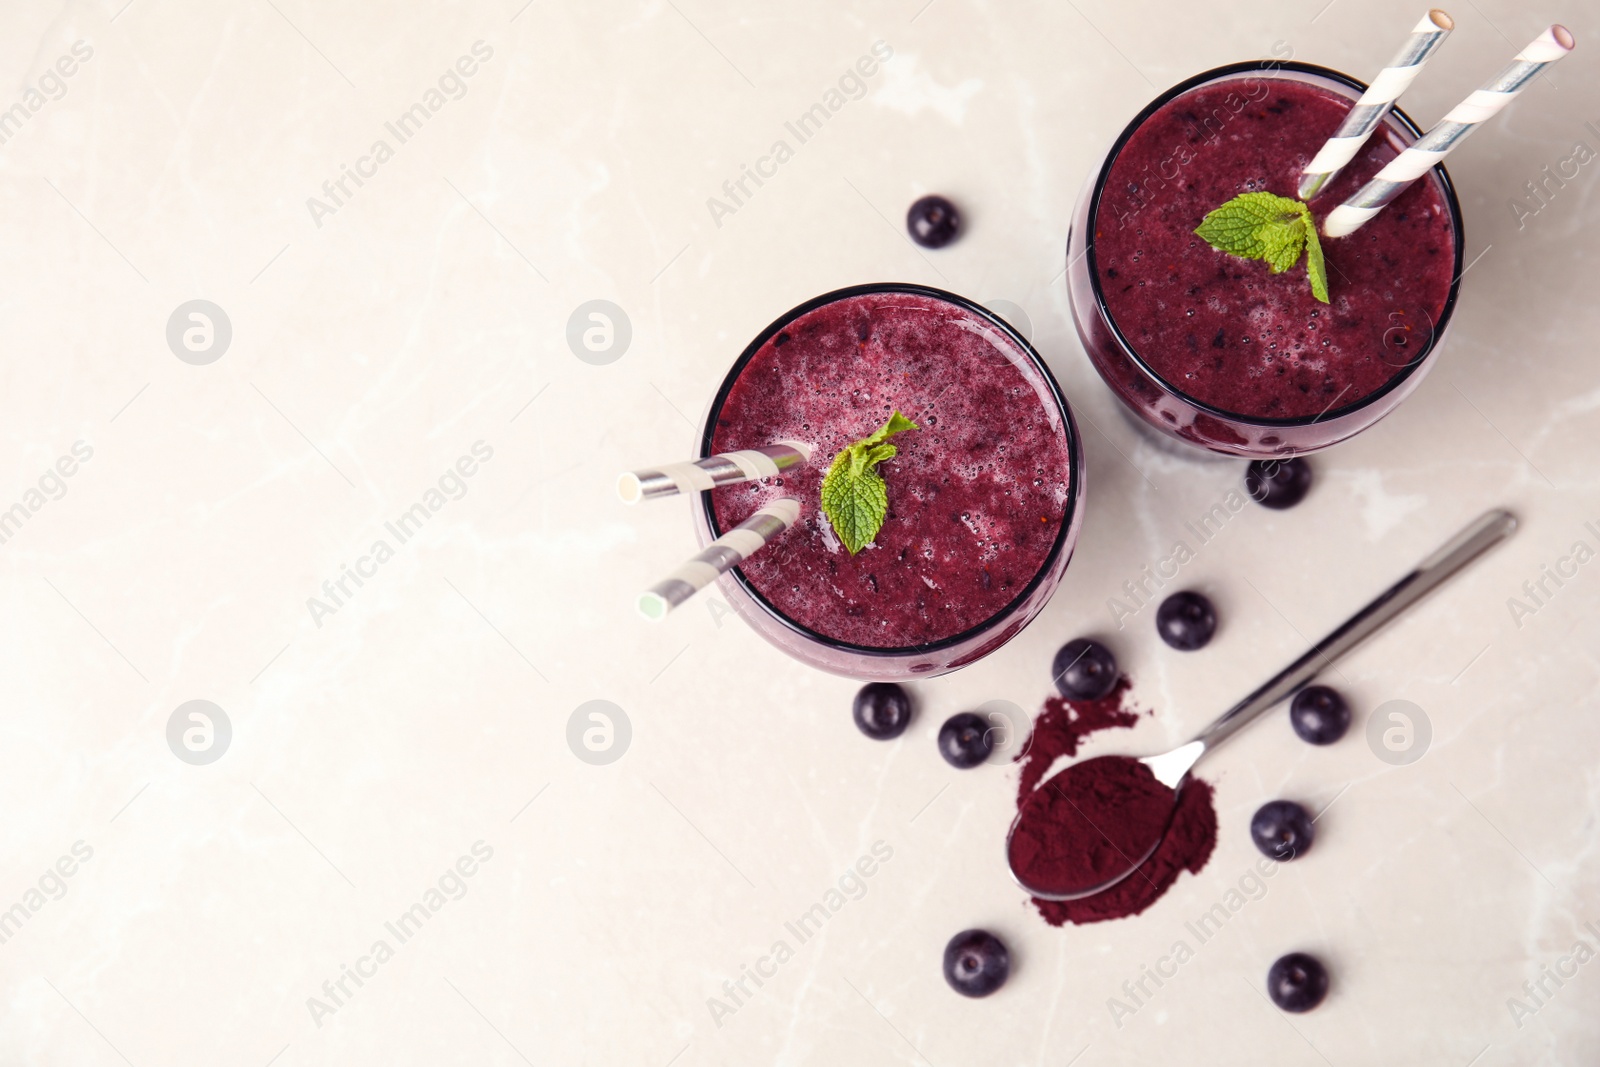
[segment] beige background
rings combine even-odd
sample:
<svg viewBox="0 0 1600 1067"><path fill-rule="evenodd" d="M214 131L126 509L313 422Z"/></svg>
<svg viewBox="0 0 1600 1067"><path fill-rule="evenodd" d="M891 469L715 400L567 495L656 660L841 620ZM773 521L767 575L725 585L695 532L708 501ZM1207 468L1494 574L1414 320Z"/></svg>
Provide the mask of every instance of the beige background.
<svg viewBox="0 0 1600 1067"><path fill-rule="evenodd" d="M1224 613L1219 639L1194 656L1160 647L1145 613L1117 633L1105 602L1240 481L1241 464L1171 458L1140 440L1091 371L1072 332L1061 277L1066 221L1083 177L1110 137L1158 90L1210 66L1292 48L1295 57L1371 76L1420 12L1370 0L1184 4L951 0L737 6L704 0L365 5L278 0L112 0L10 6L0 41L6 107L83 40L93 54L0 145L0 317L7 341L0 404L0 508L11 508L80 440L94 453L0 548L6 739L0 747L0 905L30 916L0 947L0 1062L22 1064L517 1063L700 1064L1588 1064L1600 1053L1599 968L1587 965L1519 1028L1506 1002L1600 923L1596 562L1517 625L1506 602L1599 526L1595 163L1520 224L1509 202L1581 142L1600 150L1596 5L1474 1L1404 105L1430 123L1556 17L1573 27L1580 49L1451 159L1468 219L1470 269L1447 352L1395 417L1316 461L1315 494L1292 512L1245 508L1183 571ZM784 309L825 289L873 280L912 280L1019 305L1080 416L1089 456L1087 523L1063 587L1034 626L983 664L915 688L921 718L897 744L868 743L849 722L850 683L791 664L706 599L653 628L633 616L631 597L693 548L685 501L627 510L612 495L618 470L684 454L709 393L747 338ZM1277 712L1210 761L1223 832L1212 863L1139 919L1057 931L1026 908L999 862L1015 771L949 769L930 740L946 715L993 699L1038 706L1056 645L1083 632L1111 639L1153 718L1099 745L1145 751L1186 736L1484 507L1505 503L1526 520L1516 540L1340 670L1357 728L1329 750L1302 745ZM1279 795L1329 808L1314 853L1282 871L1119 1029L1106 1005L1250 870L1249 814ZM895 56L734 215L714 223L705 203L881 39ZM707 1005L880 839L894 856L746 1005L717 1025ZM306 604L481 440L494 454L335 614L314 622ZM320 1027L307 1005L480 840L493 856ZM945 939L973 924L1001 932L1016 954L1011 982L987 1002L955 997L938 973ZM1334 968L1334 992L1316 1013L1288 1020L1262 999L1265 967L1291 948L1317 951ZM1387 766L1362 739L1370 710L1394 698L1423 708L1434 737L1419 763ZM609 767L581 763L565 741L573 709L599 698L626 709L632 746ZM624 308L633 342L611 365L582 363L565 344L567 317L592 298ZM186 765L165 742L174 708L200 698L224 708L234 736L216 763ZM232 344L209 366L179 361L164 338L174 308L200 298L226 311ZM902 237L905 205L929 190L957 198L969 225L959 244L924 255ZM493 53L404 145L384 131L481 40ZM385 137L395 152L332 213L314 220L306 202ZM28 894L78 840L91 850L54 901Z"/></svg>

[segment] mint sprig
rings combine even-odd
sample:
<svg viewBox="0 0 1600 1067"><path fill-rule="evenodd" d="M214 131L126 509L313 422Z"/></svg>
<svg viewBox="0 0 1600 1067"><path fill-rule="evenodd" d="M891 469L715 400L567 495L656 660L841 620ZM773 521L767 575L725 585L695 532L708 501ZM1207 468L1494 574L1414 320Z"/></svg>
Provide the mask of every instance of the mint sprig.
<svg viewBox="0 0 1600 1067"><path fill-rule="evenodd" d="M884 523L887 513L887 485L876 467L898 454L898 446L886 442L890 436L919 427L896 410L884 425L867 437L853 443L835 456L820 488L821 508L852 557L872 541Z"/></svg>
<svg viewBox="0 0 1600 1067"><path fill-rule="evenodd" d="M1301 201L1265 192L1249 192L1235 197L1207 214L1194 232L1220 251L1242 258L1267 261L1272 274L1282 273L1297 263L1303 251L1306 255L1307 275L1314 298L1329 304L1326 268L1315 222L1307 205Z"/></svg>

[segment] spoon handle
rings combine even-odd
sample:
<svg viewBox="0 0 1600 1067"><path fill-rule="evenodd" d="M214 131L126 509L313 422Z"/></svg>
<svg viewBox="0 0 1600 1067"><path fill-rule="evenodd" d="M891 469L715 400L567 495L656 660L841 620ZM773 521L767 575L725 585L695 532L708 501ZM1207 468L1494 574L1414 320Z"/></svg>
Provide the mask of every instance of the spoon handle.
<svg viewBox="0 0 1600 1067"><path fill-rule="evenodd" d="M1302 686L1450 578L1490 548L1509 537L1517 527L1516 517L1506 509L1494 509L1482 515L1269 681L1229 709L1195 738L1207 751Z"/></svg>

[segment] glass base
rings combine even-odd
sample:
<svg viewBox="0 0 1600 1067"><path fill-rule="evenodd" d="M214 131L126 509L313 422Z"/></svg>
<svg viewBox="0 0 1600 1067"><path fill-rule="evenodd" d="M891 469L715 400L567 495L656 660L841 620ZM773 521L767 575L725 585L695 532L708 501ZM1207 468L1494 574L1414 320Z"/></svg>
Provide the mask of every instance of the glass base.
<svg viewBox="0 0 1600 1067"><path fill-rule="evenodd" d="M1186 442L1160 431L1134 412L1124 403L1119 403L1116 408L1124 421L1135 429L1143 442L1166 457L1174 458L1187 462L1206 464L1233 462L1239 458L1210 450L1199 445Z"/></svg>

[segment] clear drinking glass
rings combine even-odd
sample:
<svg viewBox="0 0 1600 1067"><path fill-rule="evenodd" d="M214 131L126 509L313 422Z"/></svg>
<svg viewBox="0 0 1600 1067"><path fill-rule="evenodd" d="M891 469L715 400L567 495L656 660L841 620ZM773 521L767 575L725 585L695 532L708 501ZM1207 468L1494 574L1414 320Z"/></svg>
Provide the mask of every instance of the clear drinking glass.
<svg viewBox="0 0 1600 1067"><path fill-rule="evenodd" d="M1068 462L1065 511L1043 563L1010 602L977 624L938 640L898 647L878 647L831 638L787 615L755 587L739 567L718 578L719 589L742 618L765 639L798 660L833 673L865 680L899 680L940 675L976 661L1010 640L1038 614L1057 587L1066 568L1081 524L1084 465L1080 441L1068 404L1043 360L1024 337L991 311L958 295L914 284L882 283L856 286L821 295L785 313L754 338L728 372L708 408L697 444L699 457L712 455L713 435L732 387L762 347L800 317L834 302L869 294L906 295L947 307L995 335L995 356L1018 370L1045 407L1046 422L1064 443ZM703 548L726 530L718 519L713 491L702 492L693 512L698 540ZM762 551L781 550L781 541L800 532L792 528ZM828 464L832 456L813 456L813 463ZM818 503L807 499L803 507L814 514Z"/></svg>
<svg viewBox="0 0 1600 1067"><path fill-rule="evenodd" d="M1312 453L1342 441L1377 423L1415 389L1434 362L1452 318L1459 290L1464 242L1460 207L1444 166L1436 166L1423 180L1435 183L1450 213L1455 259L1449 291L1443 310L1420 345L1397 330L1385 335L1383 359L1402 368L1383 387L1348 404L1314 415L1291 418L1267 418L1225 410L1197 399L1156 372L1129 341L1108 310L1097 269L1093 237L1099 224L1099 205L1114 161L1133 133L1162 106L1190 90L1233 80L1290 79L1314 84L1355 101L1367 87L1362 82L1329 68L1287 61L1255 61L1224 66L1197 75L1169 89L1148 104L1119 135L1084 183L1075 210L1067 248L1069 306L1085 351L1102 378L1138 422L1184 443L1228 455L1256 458ZM1410 145L1422 132L1402 111L1393 109L1373 137L1388 135L1396 146Z"/></svg>

